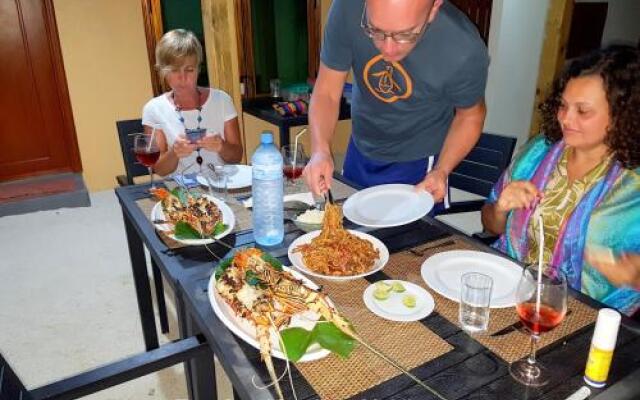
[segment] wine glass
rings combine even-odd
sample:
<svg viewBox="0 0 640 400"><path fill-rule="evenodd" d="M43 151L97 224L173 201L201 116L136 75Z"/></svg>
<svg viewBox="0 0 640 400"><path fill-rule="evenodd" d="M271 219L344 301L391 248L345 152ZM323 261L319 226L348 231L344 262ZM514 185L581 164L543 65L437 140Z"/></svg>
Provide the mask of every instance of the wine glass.
<svg viewBox="0 0 640 400"><path fill-rule="evenodd" d="M151 188L152 190L156 188L153 178L153 170L152 168L158 160L160 155L160 151L155 134L152 132L151 134L145 133L136 133L134 137L134 145L133 149L136 159L143 165L147 167L150 176Z"/></svg>
<svg viewBox="0 0 640 400"><path fill-rule="evenodd" d="M541 282L538 284L538 265L530 265L523 270L516 292L516 309L521 321L531 335L531 346L528 358L512 363L509 369L510 373L514 379L527 386L541 386L547 383L550 377L548 370L536 361L536 345L542 333L552 330L561 323L565 316L567 309L567 283L564 274L557 269L550 275L542 274Z"/></svg>
<svg viewBox="0 0 640 400"><path fill-rule="evenodd" d="M282 146L281 151L283 158L283 171L284 175L287 179L295 188L299 188L299 180L308 161L308 158L305 153L302 144L297 144L297 149L295 145L288 145Z"/></svg>

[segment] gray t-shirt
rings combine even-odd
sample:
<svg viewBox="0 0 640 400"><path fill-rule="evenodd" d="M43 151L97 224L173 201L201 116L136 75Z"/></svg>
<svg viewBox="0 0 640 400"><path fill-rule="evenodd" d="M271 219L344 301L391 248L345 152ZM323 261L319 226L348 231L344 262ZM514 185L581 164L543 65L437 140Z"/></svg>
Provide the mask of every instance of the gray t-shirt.
<svg viewBox="0 0 640 400"><path fill-rule="evenodd" d="M483 98L487 79L488 57L487 50L475 27L460 10L445 1L435 18L411 53L398 63L389 63L383 60L378 49L359 25L365 0L334 0L329 13L328 21L325 27L321 58L322 62L331 69L345 71L353 68L354 80L352 99L352 134L357 148L369 158L384 161L411 161L439 153L453 118L455 107L466 108L475 104Z"/></svg>

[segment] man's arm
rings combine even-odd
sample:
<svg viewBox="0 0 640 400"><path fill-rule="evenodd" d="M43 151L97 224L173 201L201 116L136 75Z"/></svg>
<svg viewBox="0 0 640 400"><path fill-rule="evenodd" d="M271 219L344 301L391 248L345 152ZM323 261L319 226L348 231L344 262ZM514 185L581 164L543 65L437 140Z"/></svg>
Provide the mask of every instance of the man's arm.
<svg viewBox="0 0 640 400"><path fill-rule="evenodd" d="M435 167L418 186L430 192L433 196L436 202L441 201L445 197L446 182L447 178L452 171L465 157L475 145L480 137L486 113L486 108L484 98L473 106L466 108L456 108L456 112L448 132L442 149L439 155L437 163Z"/></svg>
<svg viewBox="0 0 640 400"><path fill-rule="evenodd" d="M309 125L311 133L311 158L305 169L305 178L312 191L317 194L323 193L330 187L334 168L331 153L331 144L338 119L340 102L344 85L348 72L334 70L328 67L321 62L318 77L314 86L310 104L309 119Z"/></svg>

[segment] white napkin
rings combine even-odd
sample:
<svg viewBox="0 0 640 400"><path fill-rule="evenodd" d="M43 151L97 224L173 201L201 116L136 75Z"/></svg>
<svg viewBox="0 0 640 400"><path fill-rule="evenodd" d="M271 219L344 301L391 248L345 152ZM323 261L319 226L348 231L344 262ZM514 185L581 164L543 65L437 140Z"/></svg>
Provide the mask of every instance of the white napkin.
<svg viewBox="0 0 640 400"><path fill-rule="evenodd" d="M283 198L284 202L295 200L301 201L313 206L315 202L314 198L311 192L306 192L304 193L300 193L285 195ZM252 208L252 197L247 199L242 202L243 206L247 208Z"/></svg>

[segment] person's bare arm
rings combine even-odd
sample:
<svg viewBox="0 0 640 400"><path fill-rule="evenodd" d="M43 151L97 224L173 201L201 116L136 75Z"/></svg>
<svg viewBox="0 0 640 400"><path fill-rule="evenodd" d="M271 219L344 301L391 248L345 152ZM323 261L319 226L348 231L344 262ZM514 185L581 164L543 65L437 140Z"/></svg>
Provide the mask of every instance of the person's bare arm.
<svg viewBox="0 0 640 400"><path fill-rule="evenodd" d="M534 184L528 181L513 181L505 187L497 201L492 204L486 204L482 207L481 214L482 223L485 230L490 233L498 235L504 233L508 214L511 210L535 207L536 203L542 196L542 192L539 191Z"/></svg>
<svg viewBox="0 0 640 400"><path fill-rule="evenodd" d="M486 112L486 107L483 99L473 106L466 108L457 108L455 114L436 164L432 171L426 175L425 179L416 186L430 192L433 196L436 202L441 201L445 195L447 178L451 172L464 158L476 144L481 134Z"/></svg>
<svg viewBox="0 0 640 400"><path fill-rule="evenodd" d="M321 62L318 77L314 86L310 104L309 121L311 136L311 157L304 171L305 180L314 194L321 194L330 188L334 167L331 152L331 144L338 119L340 102L345 81L347 76L347 72L334 70L328 67Z"/></svg>
<svg viewBox="0 0 640 400"><path fill-rule="evenodd" d="M197 143L197 145L210 151L219 153L220 157L227 163L239 163L242 159L243 149L240 137L238 118L236 117L224 123L224 140L219 134L207 135Z"/></svg>
<svg viewBox="0 0 640 400"><path fill-rule="evenodd" d="M153 171L161 176L165 176L173 172L177 167L179 158L187 156L195 150L195 145L191 145L183 138L177 138L175 144L170 148L166 139L166 137L162 129L156 129L155 136L160 152L160 157L153 167ZM145 134L151 134L153 129L145 124L144 128Z"/></svg>

